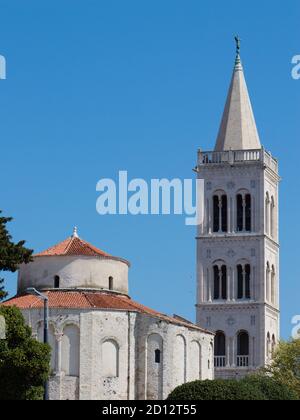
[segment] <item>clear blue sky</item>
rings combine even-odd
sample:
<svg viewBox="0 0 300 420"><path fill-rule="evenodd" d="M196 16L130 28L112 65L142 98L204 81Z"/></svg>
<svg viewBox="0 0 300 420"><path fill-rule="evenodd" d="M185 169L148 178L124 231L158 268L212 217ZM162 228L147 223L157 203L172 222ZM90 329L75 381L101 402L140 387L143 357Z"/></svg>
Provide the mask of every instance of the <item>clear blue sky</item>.
<svg viewBox="0 0 300 420"><path fill-rule="evenodd" d="M299 32L300 10L299 0L279 1L264 0L248 2L235 1L155 0L147 1L119 0L53 0L33 1L0 0L0 53L7 58L7 81L0 80L0 127L1 159L0 208L16 219L10 227L15 240L26 239L29 247L41 250L69 236L74 225L78 225L80 236L114 254L131 260L130 283L131 296L143 303L167 313L177 313L194 320L195 286L195 230L184 225L184 216L117 216L101 217L95 212L96 182L103 177L116 178L118 170L128 170L130 178L190 178L196 161L196 148L213 149L234 61L233 35L239 33L242 39L242 57L262 142L279 159L283 181L281 187L281 277L282 336L290 336L292 315L300 314L300 289L299 240L300 236L299 163L300 150L299 129L300 82L291 78L291 57L300 53ZM7 275L7 285L12 294L15 290L15 276Z"/></svg>

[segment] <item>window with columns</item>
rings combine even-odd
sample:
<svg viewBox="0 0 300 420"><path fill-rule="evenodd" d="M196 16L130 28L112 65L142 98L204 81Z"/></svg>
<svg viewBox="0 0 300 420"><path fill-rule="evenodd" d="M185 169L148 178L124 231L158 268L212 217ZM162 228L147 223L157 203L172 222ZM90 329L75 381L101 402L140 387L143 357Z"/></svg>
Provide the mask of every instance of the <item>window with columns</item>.
<svg viewBox="0 0 300 420"><path fill-rule="evenodd" d="M227 298L227 269L226 265L222 264L217 264L213 266L214 284L214 290L213 297L214 295L214 300L226 300Z"/></svg>
<svg viewBox="0 0 300 420"><path fill-rule="evenodd" d="M252 210L251 206L252 202L250 193L244 192L243 193L239 193L236 197L236 203L237 231L240 232L251 232L252 226L252 220L251 222L252 214Z"/></svg>
<svg viewBox="0 0 300 420"><path fill-rule="evenodd" d="M239 264L237 267L237 299L241 300L244 299L250 299L251 297L250 285L251 279L251 268L250 264Z"/></svg>
<svg viewBox="0 0 300 420"><path fill-rule="evenodd" d="M228 202L227 195L221 192L216 194L213 197L213 231L214 233L218 233L227 232L228 230Z"/></svg>

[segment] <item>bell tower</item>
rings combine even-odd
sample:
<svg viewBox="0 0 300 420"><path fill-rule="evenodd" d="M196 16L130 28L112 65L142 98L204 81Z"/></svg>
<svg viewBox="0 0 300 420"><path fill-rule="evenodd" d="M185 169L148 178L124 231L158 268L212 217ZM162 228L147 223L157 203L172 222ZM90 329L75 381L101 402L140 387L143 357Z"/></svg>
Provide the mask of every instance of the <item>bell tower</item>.
<svg viewBox="0 0 300 420"><path fill-rule="evenodd" d="M214 151L198 151L197 171L199 179L204 179L204 215L203 222L197 229L197 323L216 333L214 350L215 378L233 378L242 376L267 364L272 356L272 352L279 338L279 245L278 222L278 188L280 179L278 173L278 162L261 145L244 75L240 54L240 39L236 37L236 56L232 78L223 116Z"/></svg>

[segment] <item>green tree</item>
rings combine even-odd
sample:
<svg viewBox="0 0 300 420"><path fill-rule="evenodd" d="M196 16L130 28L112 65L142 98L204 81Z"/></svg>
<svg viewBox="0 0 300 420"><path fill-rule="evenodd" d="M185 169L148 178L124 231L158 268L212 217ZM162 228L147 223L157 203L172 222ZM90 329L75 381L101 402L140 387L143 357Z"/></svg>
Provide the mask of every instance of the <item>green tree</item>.
<svg viewBox="0 0 300 420"><path fill-rule="evenodd" d="M31 329L26 325L23 317L19 309L15 307L0 306L0 315L4 316L6 324L6 338L0 341L0 400L37 400L43 398L43 386L49 375L50 355L50 347L32 338Z"/></svg>
<svg viewBox="0 0 300 420"><path fill-rule="evenodd" d="M284 341L280 342L273 356L273 360L271 365L263 371L265 373L271 376L276 380L286 384L296 391L300 399L300 339L294 339L286 342Z"/></svg>
<svg viewBox="0 0 300 420"><path fill-rule="evenodd" d="M17 243L14 243L11 236L8 231L7 224L13 220L11 217L2 217L0 212L0 271L6 271L15 272L18 268L21 263L26 263L30 262L33 251L24 247L25 241L21 241ZM4 289L3 283L3 279L0 277L0 301L4 299L7 295L7 293Z"/></svg>

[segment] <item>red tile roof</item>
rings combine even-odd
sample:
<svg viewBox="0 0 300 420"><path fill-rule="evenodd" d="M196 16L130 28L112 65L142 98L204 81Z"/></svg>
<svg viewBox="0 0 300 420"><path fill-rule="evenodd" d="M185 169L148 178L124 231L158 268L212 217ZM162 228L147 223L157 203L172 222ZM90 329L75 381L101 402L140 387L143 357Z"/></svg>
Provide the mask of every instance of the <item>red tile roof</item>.
<svg viewBox="0 0 300 420"><path fill-rule="evenodd" d="M178 325L181 325L190 328L205 331L194 324L175 318L166 315L158 312L134 301L129 296L106 292L68 291L48 291L44 293L48 296L49 302L49 309L102 309L128 311L143 313L158 318L161 320ZM38 297L31 295L24 295L22 296L17 296L2 303L0 306L15 306L21 309L39 309L43 307L43 302Z"/></svg>
<svg viewBox="0 0 300 420"><path fill-rule="evenodd" d="M65 240L51 247L44 251L34 255L34 257L55 256L90 256L95 257L99 256L105 258L114 259L119 260L129 265L129 262L123 259L116 257L114 257L107 253L76 236L71 236Z"/></svg>

